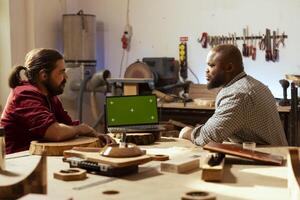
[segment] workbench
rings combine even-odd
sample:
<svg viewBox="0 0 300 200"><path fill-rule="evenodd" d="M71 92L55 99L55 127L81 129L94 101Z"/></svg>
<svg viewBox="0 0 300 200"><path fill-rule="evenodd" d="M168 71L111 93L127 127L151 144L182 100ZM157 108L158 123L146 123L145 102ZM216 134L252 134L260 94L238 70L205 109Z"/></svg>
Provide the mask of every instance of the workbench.
<svg viewBox="0 0 300 200"><path fill-rule="evenodd" d="M204 106L200 106L193 102L188 102L184 104L184 103L173 102L171 103L158 103L160 121L167 121L171 119L185 123L189 125L203 124L214 114L215 108L216 107ZM291 110L290 106L277 106L278 111L280 116L285 133L289 144L293 144L292 142L293 138L291 135L291 119L290 121L291 115Z"/></svg>
<svg viewBox="0 0 300 200"><path fill-rule="evenodd" d="M115 178L89 174L87 179L79 181L71 181L67 182L53 178L53 172L69 167L68 164L62 162L62 157L47 157L48 195L55 198L66 198L71 197L75 200L82 199L100 199L123 200L141 199L146 200L157 200L180 199L187 192L195 190L205 191L217 196L218 200L259 199L288 199L289 195L287 184L287 166L274 166L242 164L236 164L236 160L229 162L226 161L223 180L221 183L205 182L201 179L202 170L200 169L183 174L179 174L160 171L160 165L161 161L152 161L139 167L139 173L119 178ZM141 146L149 153L168 153L171 159L189 155L201 156L200 163L209 154L200 147L197 147L189 141L175 138L163 138L158 142L149 146ZM24 168L24 171L29 171L30 167L34 168L36 156L28 155L28 151L7 155L6 165L8 169L11 167L15 168L18 166ZM259 150L280 155L286 157L288 147L274 147L272 148L263 148ZM111 190L120 192L117 194L103 194L104 191L111 191Z"/></svg>

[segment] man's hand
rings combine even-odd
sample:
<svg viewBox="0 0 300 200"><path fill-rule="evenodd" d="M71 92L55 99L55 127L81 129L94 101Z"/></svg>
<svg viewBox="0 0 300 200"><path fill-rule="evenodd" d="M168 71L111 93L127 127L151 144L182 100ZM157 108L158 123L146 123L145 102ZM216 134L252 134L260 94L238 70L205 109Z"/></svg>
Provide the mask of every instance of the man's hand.
<svg viewBox="0 0 300 200"><path fill-rule="evenodd" d="M182 128L179 134L179 138L186 139L191 141L191 134L193 130L193 127L187 126L183 128Z"/></svg>
<svg viewBox="0 0 300 200"><path fill-rule="evenodd" d="M81 124L77 126L78 135L81 136L86 136L97 137L96 130L91 127L88 125L84 123Z"/></svg>
<svg viewBox="0 0 300 200"><path fill-rule="evenodd" d="M106 134L100 134L102 133L98 134L99 142L100 142L100 146L104 146L110 144L116 144L116 141L108 135Z"/></svg>
<svg viewBox="0 0 300 200"><path fill-rule="evenodd" d="M113 139L109 136L105 134L99 133L94 129L88 125L83 123L77 126L78 134L78 135L83 136L97 137L99 140L100 146L102 147L108 144L114 144L116 143L114 139Z"/></svg>

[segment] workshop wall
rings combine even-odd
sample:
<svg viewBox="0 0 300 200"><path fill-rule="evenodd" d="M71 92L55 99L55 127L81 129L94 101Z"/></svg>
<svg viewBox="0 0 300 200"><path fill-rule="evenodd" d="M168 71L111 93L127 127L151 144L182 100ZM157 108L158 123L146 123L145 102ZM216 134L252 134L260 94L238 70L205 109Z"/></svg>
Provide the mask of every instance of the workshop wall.
<svg viewBox="0 0 300 200"><path fill-rule="evenodd" d="M278 81L290 73L299 73L300 65L298 54L300 50L298 35L300 27L298 20L300 17L300 0L267 0L263 1L257 0L250 1L242 0L188 0L184 1L180 0L129 0L129 22L133 29L131 48L129 52L125 54L124 63L122 72L124 73L126 67L133 62L144 57L161 57L166 56L178 58L178 45L180 36L188 36L188 62L189 66L197 75L201 83L206 83L205 79L206 55L210 49L203 49L197 41L202 32L207 32L211 35L225 35L235 32L239 35L243 34L242 30L247 25L249 26L250 34L264 33L266 28L273 30L279 29L280 33L284 31L289 37L285 41L286 47L279 49L280 62L266 62L264 52L257 50L257 61L253 61L249 58L244 58L245 71L267 85L271 90L275 97L282 97L282 89ZM127 1L123 0L91 0L87 1L81 0L78 6L88 13L97 15L100 46L98 46L99 59L99 64L102 65L112 71L113 76L118 77L122 54L121 42L120 40L126 24L126 11ZM197 81L190 72L189 79L193 81ZM242 41L238 42L240 49L242 45Z"/></svg>
<svg viewBox="0 0 300 200"><path fill-rule="evenodd" d="M205 62L208 49L203 49L197 41L202 32L207 32L211 35L226 35L235 32L240 36L244 27L248 24L251 34L265 33L265 27L274 30L278 28L280 32L284 31L288 36L285 48L280 48L280 62L265 62L264 52L258 50L256 62L245 57L244 62L246 72L268 85L275 97L282 97L282 90L278 80L284 78L284 74L295 73L299 74L300 63L298 57L300 50L298 35L300 27L298 20L300 16L300 0L267 0L263 1L255 0L251 1L241 0L150 0L129 0L129 22L133 29L131 48L129 52L125 53L122 74L126 67L133 62L144 57L161 57L165 56L178 58L179 36L188 36L188 65L197 75L201 83L205 83ZM0 17L2 26L1 37L1 59L0 63L1 77L4 83L10 71L11 65L22 64L26 52L33 48L41 47L54 48L62 50L62 14L69 13L77 13L81 8L86 13L97 15L97 47L98 69L103 68L109 69L114 77L118 77L122 55L121 40L126 22L126 14L127 0L29 0L2 0ZM0 94L0 105L4 106L9 90L7 85L2 83ZM189 71L189 79L195 82L197 81ZM243 44L240 40L239 47Z"/></svg>

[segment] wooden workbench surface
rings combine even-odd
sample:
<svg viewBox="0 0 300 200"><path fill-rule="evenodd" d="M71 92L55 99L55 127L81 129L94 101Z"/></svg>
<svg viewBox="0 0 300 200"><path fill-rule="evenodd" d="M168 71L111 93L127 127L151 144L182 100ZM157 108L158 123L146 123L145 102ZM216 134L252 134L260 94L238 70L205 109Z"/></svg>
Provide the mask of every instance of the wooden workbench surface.
<svg viewBox="0 0 300 200"><path fill-rule="evenodd" d="M161 108L173 108L184 109L188 109L211 110L215 110L215 107L207 106L200 106L193 102L187 102L184 106L184 103L178 102L172 102L170 103L158 103L158 107ZM278 112L290 112L290 106L277 106Z"/></svg>
<svg viewBox="0 0 300 200"><path fill-rule="evenodd" d="M155 200L180 199L184 193L194 190L202 190L216 195L218 200L253 199L288 199L287 178L287 166L270 166L242 164L238 164L226 163L223 182L219 183L205 182L201 180L201 170L196 170L186 174L179 174L164 172L160 172L160 161L152 161L139 167L139 173L121 178L114 178L88 174L88 178L84 180L66 182L52 178L54 172L64 168L68 168L68 164L62 162L62 157L48 157L48 195L59 197L73 197L73 199L95 199L128 200L136 199L151 200ZM201 160L207 156L207 152L187 141L173 138L162 138L162 140L150 146L143 146L142 148L147 149L147 153L159 154L168 154L171 159L189 156L202 156ZM31 160L25 157L16 158L18 154L7 156L10 157L15 156L15 158L11 158L8 164L15 160L14 165L24 163L24 167L28 167L29 163L25 163ZM278 154L286 157L287 148L270 148L261 150ZM110 195L103 194L102 191L115 190L119 192L118 194Z"/></svg>

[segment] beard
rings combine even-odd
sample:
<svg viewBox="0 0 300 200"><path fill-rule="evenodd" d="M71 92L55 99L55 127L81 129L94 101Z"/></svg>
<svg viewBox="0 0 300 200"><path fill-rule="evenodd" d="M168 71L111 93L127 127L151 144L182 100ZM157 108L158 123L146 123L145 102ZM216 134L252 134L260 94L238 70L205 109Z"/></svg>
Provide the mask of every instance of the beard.
<svg viewBox="0 0 300 200"><path fill-rule="evenodd" d="M53 86L55 85L51 83L53 82L49 79L48 79L43 83L47 90L48 90L49 94L49 95L54 96L59 95L63 93L66 81L66 79L65 79L57 86Z"/></svg>
<svg viewBox="0 0 300 200"><path fill-rule="evenodd" d="M218 88L218 87L222 86L225 82L225 75L224 71L221 71L212 78L211 79L207 84L207 88L210 89Z"/></svg>

